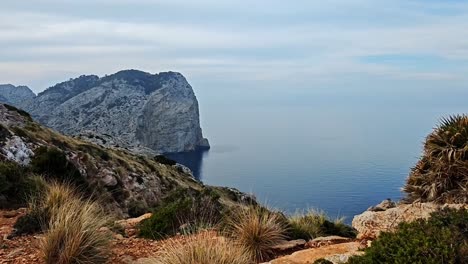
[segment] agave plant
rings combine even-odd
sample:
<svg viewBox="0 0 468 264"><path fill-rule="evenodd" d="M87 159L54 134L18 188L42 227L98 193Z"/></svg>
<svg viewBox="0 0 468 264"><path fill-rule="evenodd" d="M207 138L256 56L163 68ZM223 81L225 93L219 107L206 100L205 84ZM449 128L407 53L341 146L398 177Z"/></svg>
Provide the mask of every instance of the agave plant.
<svg viewBox="0 0 468 264"><path fill-rule="evenodd" d="M440 125L426 138L423 155L416 165L411 171L406 185L403 190L408 194L408 200L412 202L417 201L426 202L430 201L442 203L464 203L468 202L468 115L456 115L442 119Z"/></svg>

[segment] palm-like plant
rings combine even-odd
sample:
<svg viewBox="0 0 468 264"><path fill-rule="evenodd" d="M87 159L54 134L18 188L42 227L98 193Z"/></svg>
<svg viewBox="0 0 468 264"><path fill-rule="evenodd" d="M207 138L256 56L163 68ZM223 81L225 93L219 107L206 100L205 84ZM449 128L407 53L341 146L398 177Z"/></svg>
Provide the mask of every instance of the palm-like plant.
<svg viewBox="0 0 468 264"><path fill-rule="evenodd" d="M464 203L468 202L468 115L456 115L442 119L440 124L432 133L428 135L425 142L423 155L416 165L411 171L405 187L403 189L408 195L407 199L412 202L416 201L427 202L431 201L441 203Z"/></svg>

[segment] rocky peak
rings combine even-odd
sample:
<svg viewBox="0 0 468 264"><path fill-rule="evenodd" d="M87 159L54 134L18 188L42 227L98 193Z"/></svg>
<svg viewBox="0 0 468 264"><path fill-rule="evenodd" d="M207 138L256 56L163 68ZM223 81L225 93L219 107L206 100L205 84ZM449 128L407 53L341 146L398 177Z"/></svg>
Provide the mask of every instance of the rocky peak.
<svg viewBox="0 0 468 264"><path fill-rule="evenodd" d="M63 133L70 135L79 135L91 133L96 136L105 135L113 140L106 140L106 146L110 146L111 142L121 142L117 145L136 151L140 150L147 154L149 149L153 154L160 153L189 151L201 147L205 148L209 147L208 141L203 137L199 121L199 112L198 103L192 88L182 74L174 72L165 72L153 74L136 70L124 70L113 74L100 77L93 75L84 75L56 85L49 88L34 98L14 105L27 111L40 122Z"/></svg>
<svg viewBox="0 0 468 264"><path fill-rule="evenodd" d="M31 99L35 97L36 95L26 86L15 86L11 84L0 84L0 102L9 104L13 104L13 105L21 103L22 101Z"/></svg>

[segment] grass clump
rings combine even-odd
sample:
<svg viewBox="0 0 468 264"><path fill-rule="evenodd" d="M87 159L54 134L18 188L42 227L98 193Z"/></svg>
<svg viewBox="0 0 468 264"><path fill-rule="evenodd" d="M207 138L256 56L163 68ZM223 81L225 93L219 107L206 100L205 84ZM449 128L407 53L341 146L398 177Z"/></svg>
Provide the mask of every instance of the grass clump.
<svg viewBox="0 0 468 264"><path fill-rule="evenodd" d="M344 223L344 218L338 218L334 220L331 219L323 212L311 209L301 213L297 213L294 215L288 218L289 230L289 234L291 238L296 239L303 239L307 240L322 236L334 235L353 238L356 237L356 231L351 227L345 224Z"/></svg>
<svg viewBox="0 0 468 264"><path fill-rule="evenodd" d="M109 235L98 230L109 222L108 217L104 214L102 209L94 202L88 200L74 199L68 201L66 205L59 207L55 214L51 218L48 225L48 229L41 244L40 250L42 254L46 264L63 264L106 263L109 255Z"/></svg>
<svg viewBox="0 0 468 264"><path fill-rule="evenodd" d="M468 197L468 115L456 115L442 119L441 123L436 127L432 133L427 136L424 146L423 154L416 166L412 169L404 189L407 194L407 199L411 202L417 201L424 202L453 203L468 203Z"/></svg>
<svg viewBox="0 0 468 264"><path fill-rule="evenodd" d="M236 244L246 248L255 261L265 261L272 257L274 252L273 247L286 240L286 227L284 224L284 220L279 213L272 212L264 208L257 206L251 206L247 208L239 208L228 217L226 225L226 235L236 243Z"/></svg>
<svg viewBox="0 0 468 264"><path fill-rule="evenodd" d="M348 264L395 263L416 263L439 264L437 263L457 264L468 263L468 210L445 210L435 213L427 220L421 220L410 223L402 223L394 233L382 233L377 240L373 242L371 247L365 250L365 255L351 258Z"/></svg>
<svg viewBox="0 0 468 264"><path fill-rule="evenodd" d="M226 264L252 264L254 263L246 249L223 238L214 236L208 232L202 232L202 233L194 235L188 238L188 241L182 242L179 239L166 245L160 257L145 262L145 264Z"/></svg>
<svg viewBox="0 0 468 264"><path fill-rule="evenodd" d="M15 230L15 235L32 234L47 230L50 219L60 211L62 207L66 206L69 202L74 200L76 196L74 189L68 185L61 184L55 182L46 184L44 190L36 196L32 196L28 206L28 213L18 219L14 226Z"/></svg>

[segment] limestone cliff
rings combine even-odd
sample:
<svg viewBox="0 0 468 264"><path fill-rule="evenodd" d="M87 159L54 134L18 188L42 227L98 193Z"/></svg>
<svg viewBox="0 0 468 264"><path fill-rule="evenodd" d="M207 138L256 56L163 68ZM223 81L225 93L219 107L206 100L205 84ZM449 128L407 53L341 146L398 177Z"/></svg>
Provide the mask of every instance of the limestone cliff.
<svg viewBox="0 0 468 264"><path fill-rule="evenodd" d="M208 141L203 138L199 120L199 112L198 103L192 88L182 74L173 72L165 72L157 74L152 74L135 70L125 70L101 78L95 75L83 76L60 83L47 89L36 97L22 102L12 103L28 112L41 123L68 135L76 135L90 141L108 146L112 144L139 152L152 152L157 153L178 152L194 150L199 147L209 147ZM95 142L96 138L108 137L108 140Z"/></svg>

